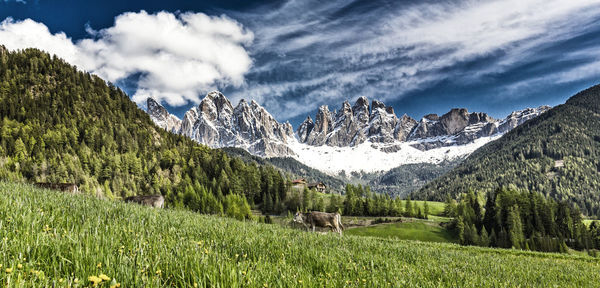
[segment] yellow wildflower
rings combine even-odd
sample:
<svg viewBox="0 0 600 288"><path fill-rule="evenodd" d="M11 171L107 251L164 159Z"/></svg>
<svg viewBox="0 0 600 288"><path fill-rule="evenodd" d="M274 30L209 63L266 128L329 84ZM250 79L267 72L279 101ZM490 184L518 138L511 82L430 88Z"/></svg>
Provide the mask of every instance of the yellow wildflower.
<svg viewBox="0 0 600 288"><path fill-rule="evenodd" d="M156 271L156 273L157 275L161 274L162 271L160 269Z"/></svg>
<svg viewBox="0 0 600 288"><path fill-rule="evenodd" d="M2 264L0 264L0 268L2 268Z"/></svg>
<svg viewBox="0 0 600 288"><path fill-rule="evenodd" d="M17 267L18 269L22 269L23 268L22 264L18 264Z"/></svg>
<svg viewBox="0 0 600 288"><path fill-rule="evenodd" d="M59 281L59 283L62 283L63 282L63 278L60 278Z"/></svg>
<svg viewBox="0 0 600 288"><path fill-rule="evenodd" d="M198 287L198 285L195 281L193 284L193 287Z"/></svg>
<svg viewBox="0 0 600 288"><path fill-rule="evenodd" d="M79 279L77 278L75 278L73 282L76 284L80 283L79 282Z"/></svg>
<svg viewBox="0 0 600 288"><path fill-rule="evenodd" d="M101 268L102 267L102 263L100 261L97 265L97 268Z"/></svg>
<svg viewBox="0 0 600 288"><path fill-rule="evenodd" d="M110 288L117 288L121 287L121 284L120 283L116 283L116 284L110 286Z"/></svg>
<svg viewBox="0 0 600 288"><path fill-rule="evenodd" d="M5 271L7 273L12 273L13 269L14 268L6 268Z"/></svg>
<svg viewBox="0 0 600 288"><path fill-rule="evenodd" d="M111 278L104 274L100 274L99 277L101 279L105 281L111 280Z"/></svg>
<svg viewBox="0 0 600 288"><path fill-rule="evenodd" d="M89 281L93 283L93 285L97 285L98 283L102 282L102 279L96 276L90 276L88 277L88 281Z"/></svg>

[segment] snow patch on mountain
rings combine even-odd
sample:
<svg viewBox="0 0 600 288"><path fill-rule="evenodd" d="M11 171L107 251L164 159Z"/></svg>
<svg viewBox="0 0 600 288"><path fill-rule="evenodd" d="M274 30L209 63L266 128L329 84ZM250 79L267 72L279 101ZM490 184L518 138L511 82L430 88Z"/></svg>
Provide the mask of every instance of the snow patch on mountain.
<svg viewBox="0 0 600 288"><path fill-rule="evenodd" d="M400 165L416 163L432 163L436 164L448 160L452 160L467 156L483 145L500 137L501 133L491 136L478 138L469 144L435 148L423 151L413 147L416 144L420 144L421 140L389 144L385 143L374 143L366 142L350 147L314 146L301 143L295 139L288 141L288 145L296 154L295 158L304 164L334 176L342 172L347 173L358 172L362 171L369 172L387 171ZM383 152L393 148L394 153ZM432 139L426 139L423 141L432 141ZM438 141L443 139L434 139Z"/></svg>

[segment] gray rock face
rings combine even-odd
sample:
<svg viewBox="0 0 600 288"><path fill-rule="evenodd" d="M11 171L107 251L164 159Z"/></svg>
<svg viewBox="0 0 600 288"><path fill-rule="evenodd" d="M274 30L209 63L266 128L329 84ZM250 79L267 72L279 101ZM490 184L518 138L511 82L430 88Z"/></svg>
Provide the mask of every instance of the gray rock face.
<svg viewBox="0 0 600 288"><path fill-rule="evenodd" d="M170 132L177 133L180 129L182 121L175 116L168 113L167 109L160 104L152 98L147 98L147 112L155 124L160 127Z"/></svg>
<svg viewBox="0 0 600 288"><path fill-rule="evenodd" d="M248 102L242 99L235 108L223 94L215 90L207 94L197 107L192 108L186 112L177 130L173 129L172 132L184 135L198 142L214 148L229 147L236 147L243 148L253 154L265 157L294 155L293 151L287 146L287 141L295 136L290 122L280 123L260 105L254 101ZM161 106L155 109L163 115L167 111ZM150 116L154 119L163 119Z"/></svg>
<svg viewBox="0 0 600 288"><path fill-rule="evenodd" d="M197 107L192 108L186 112L182 120L168 113L167 109L152 99L147 100L148 114L157 125L171 132L181 134L214 148L227 147L237 147L242 148L253 154L265 157L284 156L295 156L294 152L287 144L296 137L299 142L314 146L352 147L370 141L372 147L388 153L394 153L401 149L401 143L406 142L418 149L427 150L436 148L470 143L479 138L505 133L551 108L547 106L516 111L501 121L492 118L484 113L470 113L464 108L456 108L441 116L430 114L417 121L406 115L398 118L393 108L375 100L370 103L366 97L359 97L353 106L346 100L338 110L332 113L327 106L321 106L314 119L308 116L295 132L289 122L280 123L255 101L248 102L242 99L236 107L221 93L215 91L207 94Z"/></svg>
<svg viewBox="0 0 600 288"><path fill-rule="evenodd" d="M541 106L536 108L528 108L523 110L515 111L509 115L502 121L498 125L498 131L501 133L505 133L520 125L526 121L536 117L541 114L547 111L552 108L549 106Z"/></svg>
<svg viewBox="0 0 600 288"><path fill-rule="evenodd" d="M296 132L299 141L306 144L316 146L325 145L339 147L352 147L366 142L390 144L382 147L382 151L392 153L400 149L398 143L403 142L411 142L413 147L423 150L427 150L447 146L468 144L479 138L505 133L526 121L548 110L549 106L536 107L514 112L502 121L497 120L484 113L469 113L465 108L456 108L441 116L434 114L426 115L418 122L405 114L399 119L392 108L377 100L372 101L370 106L366 97L360 97L352 107L346 100L339 111L334 114L330 112L327 106L321 106L317 114L315 122L309 117L302 123Z"/></svg>
<svg viewBox="0 0 600 288"><path fill-rule="evenodd" d="M359 97L352 107L349 102L345 101L335 115L329 112L328 106L320 106L314 125L310 117L301 124L296 133L300 142L315 146L325 145L339 147L355 146L368 141L375 143L392 143L397 140L404 141L412 129L417 124L415 120L405 115L399 119L395 114L393 108L379 101L374 100L370 106L367 97ZM332 127L322 123L333 123Z"/></svg>

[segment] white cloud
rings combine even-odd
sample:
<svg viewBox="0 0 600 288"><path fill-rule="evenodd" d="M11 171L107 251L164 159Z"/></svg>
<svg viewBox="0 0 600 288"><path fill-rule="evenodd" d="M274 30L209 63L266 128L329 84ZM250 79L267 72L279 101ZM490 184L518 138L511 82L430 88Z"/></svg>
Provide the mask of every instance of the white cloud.
<svg viewBox="0 0 600 288"><path fill-rule="evenodd" d="M10 17L0 23L0 44L4 45L10 50L30 48L36 48L48 51L55 54L71 63L75 62L79 57L78 49L72 42L70 38L63 32L52 34L45 25L29 19L21 21L15 21Z"/></svg>
<svg viewBox="0 0 600 288"><path fill-rule="evenodd" d="M185 105L190 101L197 103L202 95L208 90L230 85L239 86L244 83L244 76L252 65L252 60L245 49L254 39L253 33L234 20L224 16L214 17L199 13L174 14L166 12L151 14L142 11L138 13L125 13L117 16L112 27L96 31L89 27L85 27L92 38L79 40L75 43L63 33L52 34L45 25L29 19L23 21L5 20L0 24L0 43L11 49L34 47L56 54L68 61L113 82L119 81L135 75L139 75L138 88L132 99L141 104L148 96L175 106Z"/></svg>
<svg viewBox="0 0 600 288"><path fill-rule="evenodd" d="M597 20L600 13L600 0L564 1L560 0L423 1L411 4L404 1L364 1L344 0L322 1L288 0L282 6L261 8L253 13L235 15L254 31L257 39L252 48L258 52L279 56L258 64L252 72L271 76L274 67L297 76L295 81L289 80L247 84L249 93L269 91L273 93L265 97L286 99L292 90L302 91L308 100L301 110L315 110L319 104L336 103L362 95L383 100L396 99L412 91L430 87L443 80L461 84L477 83L486 77L503 73L548 53L544 49L557 43L585 34L599 27ZM599 75L592 63L584 67L569 72L574 78L564 77L565 81L592 74ZM338 78L349 74L353 81L328 81L314 87L314 82L334 73ZM466 67L462 64L485 58L489 60L484 65ZM304 63L304 69L295 69L298 65L296 59ZM570 47L568 51L578 50L578 47ZM276 86L272 90L264 86ZM282 112L279 117L291 112Z"/></svg>

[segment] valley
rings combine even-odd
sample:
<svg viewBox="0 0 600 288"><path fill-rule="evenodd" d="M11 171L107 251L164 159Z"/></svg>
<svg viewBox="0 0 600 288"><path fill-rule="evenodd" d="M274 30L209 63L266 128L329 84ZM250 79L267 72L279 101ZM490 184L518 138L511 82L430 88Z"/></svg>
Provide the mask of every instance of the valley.
<svg viewBox="0 0 600 288"><path fill-rule="evenodd" d="M110 286L129 283L147 287L181 286L190 287L208 287L217 286L240 287L288 286L305 287L364 287L368 286L393 287L399 284L410 287L437 286L485 287L514 286L544 287L555 285L562 287L589 287L600 281L598 271L600 261L587 256L459 246L455 244L431 243L345 235L341 238L334 234L320 235L278 226L204 215L177 209L163 210L99 199L84 195L69 195L52 191L36 189L29 185L0 182L0 247L3 252L0 256L0 280L3 285L22 287L59 286Z"/></svg>

